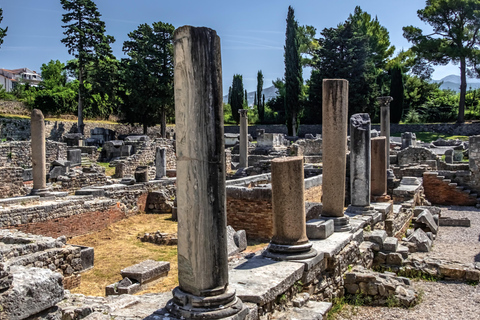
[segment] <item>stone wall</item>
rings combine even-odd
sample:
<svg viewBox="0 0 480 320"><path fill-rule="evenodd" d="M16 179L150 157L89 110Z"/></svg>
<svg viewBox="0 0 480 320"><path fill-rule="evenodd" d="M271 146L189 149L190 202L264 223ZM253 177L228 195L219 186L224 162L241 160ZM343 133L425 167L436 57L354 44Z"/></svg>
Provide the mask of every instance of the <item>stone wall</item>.
<svg viewBox="0 0 480 320"><path fill-rule="evenodd" d="M11 142L0 143L0 167L13 166L24 168L32 168L31 155L31 141L13 141ZM46 143L46 169L48 170L50 166L50 163L58 159L67 159L67 145L64 143L60 143L55 141L47 140Z"/></svg>
<svg viewBox="0 0 480 320"><path fill-rule="evenodd" d="M470 137L469 142L469 163L470 169L472 173L472 185L476 190L480 190L480 135Z"/></svg>
<svg viewBox="0 0 480 320"><path fill-rule="evenodd" d="M23 180L23 175L24 169L17 167L0 167L0 198L5 198L25 195L28 192L24 185Z"/></svg>
<svg viewBox="0 0 480 320"><path fill-rule="evenodd" d="M415 163L419 164L428 160L436 160L437 156L430 150L426 148L420 147L409 147L402 150L397 153L397 162L399 166L407 165Z"/></svg>
<svg viewBox="0 0 480 320"><path fill-rule="evenodd" d="M409 132L434 132L452 135L463 135L470 136L478 134L480 131L480 123L471 123L465 124L447 123L425 124L398 124L390 123L390 130L391 134ZM261 129L265 130L265 133L280 133L287 134L287 129L286 125L250 125L247 132L255 138L257 137L257 129ZM300 124L298 136L303 137L307 134L322 134L322 125L312 125ZM225 126L225 133L239 133L239 126ZM372 125L370 129L380 131L380 125Z"/></svg>
<svg viewBox="0 0 480 320"><path fill-rule="evenodd" d="M423 184L425 196L432 204L443 205L452 205L473 206L477 204L476 196L473 197L469 194L458 189L456 185L452 185L449 181L445 181L439 176L438 172L426 172L423 176Z"/></svg>

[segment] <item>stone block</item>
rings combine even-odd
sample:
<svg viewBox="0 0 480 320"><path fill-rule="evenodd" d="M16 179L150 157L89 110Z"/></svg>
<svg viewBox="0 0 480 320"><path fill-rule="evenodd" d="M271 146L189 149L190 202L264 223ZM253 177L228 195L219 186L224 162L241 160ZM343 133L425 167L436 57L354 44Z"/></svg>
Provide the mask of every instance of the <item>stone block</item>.
<svg viewBox="0 0 480 320"><path fill-rule="evenodd" d="M232 227L228 225L227 228L227 248L228 256L230 256L236 254L240 252L240 250L236 243L235 242L234 237L235 239L235 231Z"/></svg>
<svg viewBox="0 0 480 320"><path fill-rule="evenodd" d="M247 239L245 230L238 230L240 231L236 231L234 235L234 241L240 251L244 251L247 247Z"/></svg>
<svg viewBox="0 0 480 320"><path fill-rule="evenodd" d="M394 237L387 237L384 242L383 245L383 250L384 250L388 252L395 252L397 251L398 243L398 239Z"/></svg>
<svg viewBox="0 0 480 320"><path fill-rule="evenodd" d="M460 265L453 264L449 264L447 265L440 265L439 269L440 275L452 279L462 279L465 277L466 271L464 267Z"/></svg>
<svg viewBox="0 0 480 320"><path fill-rule="evenodd" d="M366 232L364 233L364 237L365 241L368 241L373 242L379 244L382 249L383 247L384 242L387 237L387 235L386 231L382 230L375 230L371 232Z"/></svg>
<svg viewBox="0 0 480 320"><path fill-rule="evenodd" d="M103 197L105 193L105 190L98 188L83 188L85 189L80 189L75 191L75 195L91 195L94 197Z"/></svg>
<svg viewBox="0 0 480 320"><path fill-rule="evenodd" d="M48 269L34 268L27 268L19 266L11 267L11 272L13 275L13 281L11 289L3 293L0 297L0 304L3 309L0 317L3 316L7 319L24 319L54 306L64 298L64 290L62 281L63 277L58 273Z"/></svg>
<svg viewBox="0 0 480 320"><path fill-rule="evenodd" d="M71 164L73 166L77 166L81 164L81 149L71 149L67 150L67 159Z"/></svg>
<svg viewBox="0 0 480 320"><path fill-rule="evenodd" d="M412 243L415 244L417 251L422 252L429 252L431 248L432 244L432 242L428 237L426 233L421 229L416 229L411 236L408 237L407 240Z"/></svg>
<svg viewBox="0 0 480 320"><path fill-rule="evenodd" d="M441 217L439 220L439 226L443 226L460 227L469 227L471 226L471 222L470 219L466 218L462 218L456 219L449 217Z"/></svg>
<svg viewBox="0 0 480 320"><path fill-rule="evenodd" d="M389 265L394 265L401 266L403 262L403 259L401 254L393 252L392 252L387 255L386 263Z"/></svg>
<svg viewBox="0 0 480 320"><path fill-rule="evenodd" d="M140 263L126 268L121 271L122 277L127 277L131 279L135 280L141 284L158 278L165 275L169 273L170 267L170 263L163 261L146 260Z"/></svg>
<svg viewBox="0 0 480 320"><path fill-rule="evenodd" d="M430 212L429 210L423 210L423 212L418 215L417 218L416 222L424 224L428 230L434 234L438 233L438 226L435 222L433 216Z"/></svg>
<svg viewBox="0 0 480 320"><path fill-rule="evenodd" d="M332 220L314 219L315 220L311 220L307 221L306 226L307 237L310 239L325 239L332 235L334 232L334 221Z"/></svg>

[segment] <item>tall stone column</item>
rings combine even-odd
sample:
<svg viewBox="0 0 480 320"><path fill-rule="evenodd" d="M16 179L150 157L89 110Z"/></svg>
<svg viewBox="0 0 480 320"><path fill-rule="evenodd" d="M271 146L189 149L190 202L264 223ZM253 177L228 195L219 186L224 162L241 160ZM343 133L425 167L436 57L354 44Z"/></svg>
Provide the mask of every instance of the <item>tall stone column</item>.
<svg viewBox="0 0 480 320"><path fill-rule="evenodd" d="M314 250L306 235L306 219L305 210L303 157L287 157L272 159L271 164L272 205L273 211L273 236L268 248L264 253L265 256L278 260L294 260L312 258L318 253Z"/></svg>
<svg viewBox="0 0 480 320"><path fill-rule="evenodd" d="M386 137L387 163L387 169L391 168L390 167L390 102L393 101L393 97L387 96L376 98L379 102L380 106L380 111L381 131L380 135Z"/></svg>
<svg viewBox="0 0 480 320"><path fill-rule="evenodd" d="M173 298L166 306L167 310L177 318L196 319L244 319L248 311L236 296L235 291L228 286L228 267L226 215L225 167L222 93L222 74L220 40L215 31L207 28L197 28L183 25L174 32L174 77L175 99L177 170L178 242L178 272L179 286L173 290Z"/></svg>
<svg viewBox="0 0 480 320"><path fill-rule="evenodd" d="M33 183L33 187L32 194L38 194L46 189L46 158L45 135L45 126L43 113L38 109L33 109L31 116L31 140L32 162Z"/></svg>
<svg viewBox="0 0 480 320"><path fill-rule="evenodd" d="M240 168L244 168L248 167L248 118L247 114L248 110L244 109L243 109L238 110L238 111L240 115L240 135L239 150L240 154L239 161L239 166Z"/></svg>
<svg viewBox="0 0 480 320"><path fill-rule="evenodd" d="M156 150L155 162L156 168L156 179L160 179L166 176L166 149L161 147L157 147Z"/></svg>
<svg viewBox="0 0 480 320"><path fill-rule="evenodd" d="M386 141L386 137L376 137L371 139L371 196L374 202L385 202L390 200L390 198L387 194L387 162Z"/></svg>
<svg viewBox="0 0 480 320"><path fill-rule="evenodd" d="M348 218L344 214L346 167L347 133L348 103L348 81L341 79L323 79L323 96L322 109L323 123L322 127L323 149L323 178L322 189L323 193L322 200L323 206L322 213L322 217L334 219L335 231L347 231L351 229L348 223Z"/></svg>
<svg viewBox="0 0 480 320"><path fill-rule="evenodd" d="M350 119L350 180L351 204L347 209L347 213L358 214L372 214L376 212L370 204L370 191L371 169L371 124L369 115L367 113L353 114Z"/></svg>

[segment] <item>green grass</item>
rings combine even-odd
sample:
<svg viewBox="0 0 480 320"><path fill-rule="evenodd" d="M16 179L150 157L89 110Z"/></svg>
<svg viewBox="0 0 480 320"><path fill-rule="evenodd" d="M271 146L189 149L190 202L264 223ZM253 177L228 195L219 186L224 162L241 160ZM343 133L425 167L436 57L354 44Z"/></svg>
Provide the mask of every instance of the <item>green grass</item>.
<svg viewBox="0 0 480 320"><path fill-rule="evenodd" d="M97 162L97 164L105 168L105 174L108 176L113 176L115 173L115 167L110 167L110 165L109 163Z"/></svg>
<svg viewBox="0 0 480 320"><path fill-rule="evenodd" d="M452 136L445 134L433 132L414 132L416 136L417 140L420 140L424 142L431 142L441 138L445 140L451 140L458 139L464 141L468 141L470 137L466 136L454 135ZM395 133L391 135L393 136L398 137L401 137L401 133Z"/></svg>

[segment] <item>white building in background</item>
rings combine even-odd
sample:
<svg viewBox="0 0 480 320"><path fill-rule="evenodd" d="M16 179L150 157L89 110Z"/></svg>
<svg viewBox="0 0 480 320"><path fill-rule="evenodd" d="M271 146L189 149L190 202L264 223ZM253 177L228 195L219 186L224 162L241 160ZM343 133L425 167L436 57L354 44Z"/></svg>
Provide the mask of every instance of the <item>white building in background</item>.
<svg viewBox="0 0 480 320"><path fill-rule="evenodd" d="M0 83L7 92L11 92L17 83L28 83L33 86L37 86L42 80L41 75L36 72L31 70L27 68L21 68L19 69L15 69L11 70L5 69L0 69Z"/></svg>

